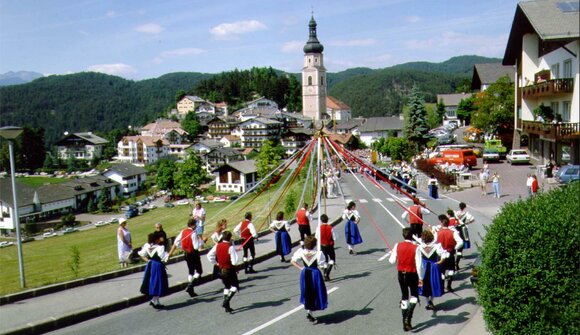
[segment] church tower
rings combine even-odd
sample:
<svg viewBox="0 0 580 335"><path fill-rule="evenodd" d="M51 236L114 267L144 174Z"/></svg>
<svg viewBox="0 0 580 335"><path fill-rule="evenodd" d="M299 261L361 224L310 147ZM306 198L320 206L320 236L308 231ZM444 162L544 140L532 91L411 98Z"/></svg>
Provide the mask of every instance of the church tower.
<svg viewBox="0 0 580 335"><path fill-rule="evenodd" d="M321 120L323 115L326 111L326 70L323 64L323 45L318 41L316 28L317 24L312 15L309 25L309 38L304 48L304 66L302 72L302 95L303 115L312 118L315 122Z"/></svg>

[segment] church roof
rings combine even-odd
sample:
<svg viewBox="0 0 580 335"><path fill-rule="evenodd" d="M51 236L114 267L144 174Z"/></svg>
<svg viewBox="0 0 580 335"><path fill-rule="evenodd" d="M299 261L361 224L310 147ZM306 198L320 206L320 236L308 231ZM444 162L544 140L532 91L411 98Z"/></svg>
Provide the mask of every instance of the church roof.
<svg viewBox="0 0 580 335"><path fill-rule="evenodd" d="M316 30L317 24L312 15L310 22L309 23L309 38L305 46L304 47L304 53L322 53L324 49L323 45L319 42L317 38L317 34Z"/></svg>

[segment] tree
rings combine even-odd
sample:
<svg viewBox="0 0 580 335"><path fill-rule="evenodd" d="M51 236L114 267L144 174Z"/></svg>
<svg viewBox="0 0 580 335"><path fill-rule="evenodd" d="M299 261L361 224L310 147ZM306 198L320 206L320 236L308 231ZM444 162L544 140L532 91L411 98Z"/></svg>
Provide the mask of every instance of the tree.
<svg viewBox="0 0 580 335"><path fill-rule="evenodd" d="M419 148L424 146L428 139L427 135L429 128L428 130L426 119L426 110L424 106L424 101L419 92L417 85L414 85L411 91L407 105L408 108L405 117L405 132L408 139L417 144Z"/></svg>
<svg viewBox="0 0 580 335"><path fill-rule="evenodd" d="M74 214L70 213L69 214L63 215L61 218L62 225L67 226L74 226L76 223L76 217Z"/></svg>
<svg viewBox="0 0 580 335"><path fill-rule="evenodd" d="M499 79L488 87L485 91L477 94L475 99L474 104L477 109L471 119L472 125L483 130L496 133L501 129L509 129L513 127L514 115L514 90L513 85L508 77L504 76Z"/></svg>
<svg viewBox="0 0 580 335"><path fill-rule="evenodd" d="M193 197L199 194L199 187L207 180L206 172L202 167L201 161L195 153L190 153L187 159L182 163L177 165L177 170L174 174L174 184L173 193L180 196Z"/></svg>
<svg viewBox="0 0 580 335"><path fill-rule="evenodd" d="M176 170L177 172L177 167L174 161L168 159L164 159L157 162L157 166L156 183L159 189L165 190L169 190L173 189L174 185L174 177Z"/></svg>
<svg viewBox="0 0 580 335"><path fill-rule="evenodd" d="M580 201L580 183L573 183L565 187L558 188L528 200L506 203L489 227L481 251L482 262L478 269L478 281L476 287L488 329L494 334L580 334L580 320L577 315L580 308L580 265L577 261L580 257L580 235L576 233L580 230L580 220L576 211L569 208L577 208Z"/></svg>
<svg viewBox="0 0 580 335"><path fill-rule="evenodd" d="M182 119L181 125L183 129L187 132L188 132L188 136L191 141L195 140L199 132L200 128L200 124L198 120L197 119L195 112L188 112L183 120Z"/></svg>
<svg viewBox="0 0 580 335"><path fill-rule="evenodd" d="M107 191L103 190L100 193L98 198L97 199L97 207L99 211L104 212L108 212L110 209L111 202L110 202L106 192Z"/></svg>
<svg viewBox="0 0 580 335"><path fill-rule="evenodd" d="M456 113L457 113L457 118L466 124L470 124L473 112L477 110L474 104L475 98L473 95L471 97L464 99L461 100L458 105Z"/></svg>
<svg viewBox="0 0 580 335"><path fill-rule="evenodd" d="M257 157L257 173L259 178L263 178L276 168L280 163L283 156L284 150L280 145L274 145L272 141L268 140L263 143L263 144Z"/></svg>

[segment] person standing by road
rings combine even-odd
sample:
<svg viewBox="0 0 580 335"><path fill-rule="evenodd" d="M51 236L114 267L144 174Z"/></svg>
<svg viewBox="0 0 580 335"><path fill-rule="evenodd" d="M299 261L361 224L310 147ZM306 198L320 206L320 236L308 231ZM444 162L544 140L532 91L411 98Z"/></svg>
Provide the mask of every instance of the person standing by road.
<svg viewBox="0 0 580 335"><path fill-rule="evenodd" d="M352 200L346 208L343 213L343 219L347 220L345 227L345 236L347 244L349 250L349 254L356 255L356 253L354 250L354 245L361 244L363 241L359 230L358 225L360 221L360 215L356 208L356 204Z"/></svg>
<svg viewBox="0 0 580 335"><path fill-rule="evenodd" d="M291 253L292 246L290 236L289 234L290 226L287 221L284 220L284 213L281 211L277 213L276 220L272 221L270 225L270 230L275 233L276 254L280 256L280 261L286 263L285 256Z"/></svg>
<svg viewBox="0 0 580 335"><path fill-rule="evenodd" d="M254 241L258 236L257 232L252 222L252 215L250 211L245 214L245 219L237 225L234 229L234 233L241 237L244 240L242 245L243 247L243 259L245 271L246 274L250 273L251 274L257 273L253 268L253 261L255 257L255 248Z"/></svg>
<svg viewBox="0 0 580 335"><path fill-rule="evenodd" d="M487 194L487 189L488 173L483 169L482 169L479 174L479 178L481 191L483 196L486 196Z"/></svg>
<svg viewBox="0 0 580 335"><path fill-rule="evenodd" d="M315 324L317 320L312 314L313 311L322 310L326 309L328 305L327 293L322 274L318 267L325 267L326 263L323 253L316 250L317 240L314 236L308 234L305 239L303 248L299 248L293 255L291 261L293 265L301 271L300 276L300 286L301 292L300 301L304 306L307 313L307 319ZM302 265L297 262L302 262Z"/></svg>
<svg viewBox="0 0 580 335"><path fill-rule="evenodd" d="M501 197L500 190L500 177L496 171L492 176L492 184L494 192L494 197L499 198Z"/></svg>
<svg viewBox="0 0 580 335"><path fill-rule="evenodd" d="M296 213L296 221L298 225L298 228L300 236L300 242L303 246L305 236L312 235L310 225L311 221L312 223L312 218L311 214L308 209L308 204L304 203L302 208L299 209Z"/></svg>
<svg viewBox="0 0 580 335"><path fill-rule="evenodd" d="M418 238L420 238L423 228L423 215L426 215L430 213L427 209L420 205L419 199L413 198L414 204L407 209L401 216L402 219L405 220L409 217L409 222L412 234Z"/></svg>
<svg viewBox="0 0 580 335"><path fill-rule="evenodd" d="M531 174L528 174L526 181L526 185L528 196L529 197L531 198L532 196L532 188L533 178Z"/></svg>
<svg viewBox="0 0 580 335"><path fill-rule="evenodd" d="M167 237L166 233L163 229L163 227L161 223L156 223L155 226L155 231L160 233L163 238L164 242L164 246L166 251L169 250L169 241Z"/></svg>
<svg viewBox="0 0 580 335"><path fill-rule="evenodd" d="M531 188L531 196L534 197L537 195L539 189L539 185L538 180L536 175L532 175L532 180L530 190Z"/></svg>
<svg viewBox="0 0 580 335"><path fill-rule="evenodd" d="M202 208L201 204L199 201L195 203L195 207L193 211L192 212L192 216L196 221L196 234L199 239L203 239L204 227L206 219L206 212L204 208Z"/></svg>
<svg viewBox="0 0 580 335"><path fill-rule="evenodd" d="M164 247L164 242L162 234L159 232L154 232L148 238L149 242L144 245L139 252L139 256L145 261L147 262L144 272L142 284L140 288L140 292L151 297L150 304L154 309L159 309L164 307L159 301L159 297L164 296L168 289L168 278L164 262L168 257Z"/></svg>
<svg viewBox="0 0 580 335"><path fill-rule="evenodd" d="M232 234L230 231L224 231L222 235L222 239L218 244L214 245L207 255L208 260L219 267L221 280L224 286L224 300L222 305L227 313L231 313L233 310L230 305L230 301L239 289L239 281L237 275L236 265L238 262L238 257L235 248L231 242Z"/></svg>
<svg viewBox="0 0 580 335"><path fill-rule="evenodd" d="M130 255L132 251L131 233L127 227L127 220L124 218L119 218L119 226L117 230L117 236L118 256L121 267L127 267Z"/></svg>
<svg viewBox="0 0 580 335"><path fill-rule="evenodd" d="M200 278L203 271L199 251L203 245L203 241L199 239L196 233L196 220L192 217L190 217L187 224L187 228L183 229L176 237L173 245L168 254L168 258L171 257L177 248L181 248L185 254L185 258L188 269L188 284L185 290L192 298L198 295L194 292L194 287Z"/></svg>
<svg viewBox="0 0 580 335"><path fill-rule="evenodd" d="M324 271L324 277L325 281L330 281L330 273L332 268L335 264L336 260L334 245L336 238L333 227L328 223L329 219L325 213L320 216L321 225L320 226L320 236L318 236L318 231L316 237L320 240L321 250L325 258L327 265Z"/></svg>
<svg viewBox="0 0 580 335"><path fill-rule="evenodd" d="M418 287L424 284L419 279L418 273L422 273L422 263L421 254L417 246L413 241L413 235L410 227L406 227L402 230L404 241L398 243L394 246L393 251L389 259L390 264L397 264L398 280L402 295L400 306L402 311L403 325L404 332L414 329L411 324L412 320L413 312L418 302Z"/></svg>
<svg viewBox="0 0 580 335"><path fill-rule="evenodd" d="M447 286L446 287L448 292L453 292L452 285L453 277L455 270L455 256L458 249L462 248L463 242L457 231L449 227L449 220L447 216L441 213L438 218L441 224L441 228L437 232L436 240L449 255L442 264L441 270L444 270L444 276L447 282Z"/></svg>

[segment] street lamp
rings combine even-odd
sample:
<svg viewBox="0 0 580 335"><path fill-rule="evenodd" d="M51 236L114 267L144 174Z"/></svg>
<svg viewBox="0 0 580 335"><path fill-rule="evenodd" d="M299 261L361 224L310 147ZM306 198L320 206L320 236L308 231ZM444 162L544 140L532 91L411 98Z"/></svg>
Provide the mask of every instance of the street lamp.
<svg viewBox="0 0 580 335"><path fill-rule="evenodd" d="M11 178L13 202L14 209L13 212L13 218L14 226L16 230L17 246L19 264L20 278L20 284L23 289L25 286L25 279L21 237L20 230L19 217L17 199L17 192L15 178L15 163L13 149L13 141L22 133L23 129L19 127L8 126L0 128L0 136L8 141L9 151Z"/></svg>

